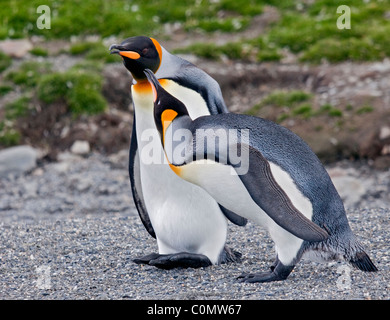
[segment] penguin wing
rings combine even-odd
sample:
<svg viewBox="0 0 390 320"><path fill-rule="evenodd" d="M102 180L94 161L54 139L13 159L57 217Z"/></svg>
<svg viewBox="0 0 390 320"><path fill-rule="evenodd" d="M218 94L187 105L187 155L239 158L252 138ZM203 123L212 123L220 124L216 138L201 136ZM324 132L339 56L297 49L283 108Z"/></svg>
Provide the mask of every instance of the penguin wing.
<svg viewBox="0 0 390 320"><path fill-rule="evenodd" d="M154 238L156 238L156 235L149 217L144 201L142 190L140 172L140 164L138 148L136 132L136 126L135 113L134 118L133 125L130 148L129 161L129 173L130 179L133 198L136 207L139 215L143 224L150 235Z"/></svg>
<svg viewBox="0 0 390 320"><path fill-rule="evenodd" d="M239 226L245 226L247 223L247 219L231 211L219 204L219 206L222 212L228 220L229 220L233 223Z"/></svg>
<svg viewBox="0 0 390 320"><path fill-rule="evenodd" d="M271 218L280 226L294 235L304 240L316 242L326 240L329 235L327 232L312 221L304 216L293 204L283 189L279 185L274 178L271 171L269 163L260 151L249 145L249 152L248 173L239 176L252 198L266 213Z"/></svg>
<svg viewBox="0 0 390 320"><path fill-rule="evenodd" d="M228 110L224 101L220 87L218 83L212 77L202 70L191 64L183 64L181 69L177 71L175 75L171 77L166 77L166 78L174 81L183 86L193 90L197 92L202 96L206 103L208 107L210 114L228 113Z"/></svg>

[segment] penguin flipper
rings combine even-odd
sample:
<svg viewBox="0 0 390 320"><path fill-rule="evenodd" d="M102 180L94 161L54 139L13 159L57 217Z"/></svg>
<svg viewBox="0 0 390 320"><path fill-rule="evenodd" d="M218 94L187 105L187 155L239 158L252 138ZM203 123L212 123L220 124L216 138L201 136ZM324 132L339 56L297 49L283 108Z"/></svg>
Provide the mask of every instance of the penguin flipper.
<svg viewBox="0 0 390 320"><path fill-rule="evenodd" d="M221 89L217 81L210 76L205 72L194 65L190 63L182 64L181 68L177 70L173 76L167 76L163 78L175 81L182 86L186 87L197 92L202 96L206 103L209 109L210 115L220 114L229 112L222 95Z"/></svg>
<svg viewBox="0 0 390 320"><path fill-rule="evenodd" d="M129 158L129 173L132 192L134 202L139 215L143 224L150 235L154 238L156 238L156 235L148 214L144 201L142 190L140 172L140 164L138 148L136 132L136 126L135 113L131 138Z"/></svg>
<svg viewBox="0 0 390 320"><path fill-rule="evenodd" d="M225 217L233 223L239 226L245 226L247 223L247 219L227 209L220 204L218 205L225 216Z"/></svg>
<svg viewBox="0 0 390 320"><path fill-rule="evenodd" d="M273 177L269 163L260 151L251 146L249 148L249 164L247 173L239 176L252 198L267 214L271 218L280 226L289 232L301 239L309 241L317 242L326 240L329 235L326 231L304 216L293 204L283 189L279 185Z"/></svg>

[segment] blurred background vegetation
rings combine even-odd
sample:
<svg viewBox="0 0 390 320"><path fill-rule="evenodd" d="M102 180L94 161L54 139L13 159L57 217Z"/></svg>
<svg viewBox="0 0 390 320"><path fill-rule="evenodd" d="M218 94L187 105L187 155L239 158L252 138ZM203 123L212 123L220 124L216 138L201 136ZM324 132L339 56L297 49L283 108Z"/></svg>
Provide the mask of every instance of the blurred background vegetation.
<svg viewBox="0 0 390 320"><path fill-rule="evenodd" d="M386 0L299 0L209 0L146 0L45 0L44 4L51 8L51 29L38 29L36 23L38 16L37 7L43 4L41 0L0 0L0 42L3 46L11 45L13 39L27 39L31 45L26 54L16 57L0 50L0 148L41 140L42 144L61 143L61 139L49 139L54 135L64 137L72 122L98 116L99 121L117 123L112 118L108 119L101 116L110 109L109 99L104 91L104 69L111 64L120 63L120 57L107 54L109 44L137 35L146 35L156 37L164 43L172 40L177 32L193 37L193 41L177 42L168 49L178 54L190 54L220 63L231 61L246 63L283 63L286 57L293 55L297 64L317 65L325 62L329 63L381 61L390 55L390 1ZM332 105L323 104L314 112L312 106L313 94L300 90L286 92L274 91L246 112L257 115L264 106L290 106L289 111L280 113L274 120L281 122L292 115L306 119L319 114L326 114L334 118L342 117L343 111ZM346 5L351 8L352 28L346 32L336 27L338 5ZM249 28L254 28L253 21L271 7L278 16L270 21L261 33L244 33ZM56 131L49 128L39 130L45 125L55 128L64 116L67 120ZM370 113L373 107L369 105L359 109L361 113ZM34 141L32 132L34 128L37 133ZM226 41L214 41L220 37ZM121 106L126 110L128 106Z"/></svg>

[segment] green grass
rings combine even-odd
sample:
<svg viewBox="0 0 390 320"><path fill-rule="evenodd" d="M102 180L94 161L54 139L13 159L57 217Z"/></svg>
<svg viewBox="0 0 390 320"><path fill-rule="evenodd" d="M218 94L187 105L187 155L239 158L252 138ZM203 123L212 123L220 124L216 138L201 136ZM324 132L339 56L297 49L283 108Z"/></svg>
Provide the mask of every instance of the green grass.
<svg viewBox="0 0 390 320"><path fill-rule="evenodd" d="M273 5L280 10L281 17L279 21L271 25L266 33L257 39L248 39L228 44L234 47L236 52L241 50L243 54L232 57L225 53L227 49L225 45L196 44L187 48L181 48L179 52L191 52L206 58L219 59L223 53L227 58L247 60L256 51L254 61L277 61L281 59L282 49L287 49L293 53L298 54L302 62L319 63L325 60L332 62L339 62L348 60L355 61L373 61L382 59L390 56L390 42L388 38L390 31L390 24L386 16L390 9L390 2L377 0L366 1L360 0L347 0L342 2L334 0L322 0L309 2L295 1L272 1L267 4ZM338 17L342 14L336 14L337 7L342 4L351 7L351 29L338 29L336 24ZM250 45L249 56L243 48Z"/></svg>
<svg viewBox="0 0 390 320"><path fill-rule="evenodd" d="M21 64L20 68L7 74L7 80L22 88L29 93L5 105L5 114L4 119L0 123L0 145L8 147L19 143L21 136L16 127L16 122L22 120L27 119L31 111L32 101L37 101L42 109L47 107L56 103L65 104L67 108L68 114L77 117L84 114L87 115L97 114L105 111L107 107L107 102L102 94L103 77L101 76L102 66L98 61L88 61L76 65L65 72L56 72L48 68L50 65L37 63L28 62ZM13 88L7 85L0 86L0 95L8 92ZM44 73L40 73L41 68L46 68Z"/></svg>
<svg viewBox="0 0 390 320"><path fill-rule="evenodd" d="M303 53L302 60L317 63L325 59L331 62L338 62L347 60L362 61L379 60L389 55L389 43L385 35L390 31L388 21L384 14L390 10L390 1L372 1L368 2L347 0L342 2L333 0L320 0L306 6L303 12L297 12L297 10L287 10L282 18L269 33L270 40L280 47L285 47L295 53ZM337 19L340 15L335 12L340 4L347 5L351 8L351 29L338 29L336 25Z"/></svg>
<svg viewBox="0 0 390 320"><path fill-rule="evenodd" d="M390 26L387 16L390 11L390 1L378 0L346 0L341 2L336 0L301 1L285 0L281 1L249 0L222 0L216 1L194 0L152 0L148 1L136 0L113 0L108 2L104 0L87 0L81 1L71 0L47 0L44 4L51 8L51 29L38 29L35 22L39 16L35 9L42 4L41 0L8 0L6 5L0 6L0 38L17 38L41 35L48 39L59 38L68 38L73 35L98 35L104 38L113 35L123 38L136 35L146 35L164 37L164 23L179 23L184 30L200 30L206 32L238 32L245 29L250 24L252 17L263 12L265 5L274 6L279 10L281 18L270 26L263 35L256 39L247 39L221 46L205 44L197 44L188 48L180 49L213 59L218 59L223 55L232 59L250 59L256 61L279 61L283 48L300 55L303 62L318 63L326 59L331 62L338 62L347 60L362 61L379 60L390 55L390 42L388 38ZM339 30L336 25L339 15L335 11L340 4L351 7L351 29ZM89 57L102 59L104 52L101 47L90 48ZM33 54L46 55L45 50L33 49ZM2 66L0 56L0 71Z"/></svg>
<svg viewBox="0 0 390 320"><path fill-rule="evenodd" d="M12 59L4 53L1 50L0 53L0 72L1 72L7 69L10 65L12 61Z"/></svg>
<svg viewBox="0 0 390 320"><path fill-rule="evenodd" d="M356 111L356 114L361 115L361 114L370 113L374 111L374 108L372 106L368 105L364 106L363 106Z"/></svg>
<svg viewBox="0 0 390 320"><path fill-rule="evenodd" d="M36 56L40 56L44 57L48 56L48 51L46 49L39 47L34 47L31 51L30 49L30 53Z"/></svg>
<svg viewBox="0 0 390 320"><path fill-rule="evenodd" d="M34 94L36 93L39 100L46 104L50 104L62 98L66 102L70 112L77 116L81 114L93 114L105 111L107 103L102 94L103 77L101 73L102 69L102 64L98 61L91 61L87 60L83 63L77 64L72 68L65 72L54 72L51 68L50 64L28 61L21 64L18 69L9 71L4 78L9 82L21 87L25 90L29 90ZM15 116L22 116L19 106L20 101L16 101L8 107L15 110ZM10 86L2 85L2 92L8 93Z"/></svg>
<svg viewBox="0 0 390 320"><path fill-rule="evenodd" d="M333 63L341 62L346 60L357 61L373 61L383 59L386 55L384 51L374 42L367 39L358 39L354 38L339 40L328 38L317 42L313 45L302 55L301 60L310 62L319 63L324 59Z"/></svg>
<svg viewBox="0 0 390 320"><path fill-rule="evenodd" d="M316 113L316 115L327 115L331 117L342 117L343 115L343 111L335 107L330 104L325 104L321 106L320 106L319 110ZM353 107L351 105L347 105L345 108L346 111L348 111L352 110Z"/></svg>
<svg viewBox="0 0 390 320"><path fill-rule="evenodd" d="M5 116L7 120L13 120L27 115L28 111L28 106L30 99L27 97L23 96L23 97L17 99L9 103L5 106Z"/></svg>
<svg viewBox="0 0 390 320"><path fill-rule="evenodd" d="M65 38L75 35L81 35L96 34L105 37L113 35L127 36L146 33L152 35L161 31L162 24L180 22L186 30L200 29L208 32L218 30L233 32L245 28L251 17L262 12L263 6L266 1L246 0L222 0L210 2L206 1L184 0L180 1L172 0L151 0L147 1L139 0L113 0L109 1L97 0L72 1L68 0L47 0L43 2L39 0L9 0L7 5L0 5L0 38L20 38L35 35L41 35L47 38ZM36 21L40 14L36 13L37 7L44 4L51 8L51 29L37 29ZM219 16L222 11L225 15Z"/></svg>
<svg viewBox="0 0 390 320"><path fill-rule="evenodd" d="M96 72L87 71L79 68L74 68L62 73L58 72L44 75L38 85L37 92L38 98L46 104L51 104L62 99L67 104L69 111L75 115L86 114L94 114L103 112L107 108L107 103L101 93L103 80L100 74Z"/></svg>
<svg viewBox="0 0 390 320"><path fill-rule="evenodd" d="M5 95L9 92L13 90L13 88L9 85L5 84L1 84L3 85L0 85L0 97Z"/></svg>
<svg viewBox="0 0 390 320"><path fill-rule="evenodd" d="M16 120L27 115L29 111L30 98L23 96L9 103L4 106L5 114L4 120L0 121L0 145L6 147L13 146L19 144L21 138L21 134L14 127Z"/></svg>
<svg viewBox="0 0 390 320"><path fill-rule="evenodd" d="M347 105L344 107L339 108L329 104L325 104L318 107L316 105L312 94L299 90L285 91L275 90L267 95L262 101L251 108L245 113L252 115L271 118L276 122L280 123L287 119L302 119L306 120L316 117L326 116L334 119L335 123L342 126L345 113L349 113L355 109L352 105ZM374 111L373 110L372 106L366 105L353 112L358 115ZM319 126L316 130L322 130Z"/></svg>
<svg viewBox="0 0 390 320"><path fill-rule="evenodd" d="M21 137L20 133L14 129L12 128L8 128L5 124L3 120L1 123L0 121L0 145L4 146L5 147L10 147L19 144Z"/></svg>
<svg viewBox="0 0 390 320"><path fill-rule="evenodd" d="M10 71L6 74L5 79L14 83L14 84L29 88L35 87L43 74L49 73L51 68L50 64L31 61L27 61L22 63L18 69Z"/></svg>
<svg viewBox="0 0 390 320"><path fill-rule="evenodd" d="M258 116L262 116L262 110L267 107L271 107L271 109L276 111L278 115L275 120L276 122L280 123L285 120L293 116L302 118L307 119L314 115L311 104L312 94L299 90L285 91L275 90L265 97L260 103L255 105L249 110L246 113L250 115Z"/></svg>
<svg viewBox="0 0 390 320"><path fill-rule="evenodd" d="M85 55L85 59L92 60L100 61L104 63L114 63L119 61L117 56L109 54L108 47L104 46L102 42L79 42L72 45L69 51L72 55Z"/></svg>
<svg viewBox="0 0 390 320"><path fill-rule="evenodd" d="M272 105L278 107L289 106L293 105L297 103L304 102L308 101L312 96L312 95L306 92L298 90L288 91L290 92L281 91L277 90L268 95L262 102L262 104L267 105Z"/></svg>
<svg viewBox="0 0 390 320"><path fill-rule="evenodd" d="M255 39L238 41L239 42L229 42L223 45L217 45L213 43L195 43L191 45L173 50L174 53L190 53L205 58L215 60L220 60L223 56L233 60L263 61L276 61L280 60L281 56L278 51L278 49L267 43L265 39L260 37Z"/></svg>
<svg viewBox="0 0 390 320"><path fill-rule="evenodd" d="M28 94L9 103L4 107L5 113L4 120L0 122L0 145L7 147L18 144L21 137L15 126L17 121L27 119L30 113L31 97L35 97L39 103L41 108L44 108L55 103L65 104L69 113L74 117L84 114L89 115L100 113L106 110L107 106L107 102L102 94L102 90L103 78L101 74L102 68L102 64L95 61L88 62L77 64L65 72L55 72L50 69L49 65L35 62L26 62L21 64L19 69L9 72L6 76L7 80L15 85L22 87ZM7 84L0 87L0 95L4 95L13 89Z"/></svg>
<svg viewBox="0 0 390 320"><path fill-rule="evenodd" d="M313 112L311 104L307 103L305 104L300 105L292 110L292 115L296 116L300 116L306 119L310 118L313 114Z"/></svg>

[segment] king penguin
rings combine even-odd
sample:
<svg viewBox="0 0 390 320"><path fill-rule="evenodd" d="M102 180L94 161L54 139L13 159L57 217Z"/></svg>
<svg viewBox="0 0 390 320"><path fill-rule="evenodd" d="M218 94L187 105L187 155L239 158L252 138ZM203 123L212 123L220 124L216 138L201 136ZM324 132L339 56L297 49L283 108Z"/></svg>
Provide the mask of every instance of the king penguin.
<svg viewBox="0 0 390 320"><path fill-rule="evenodd" d="M189 62L169 53L157 40L142 35L125 39L120 45L112 44L109 49L112 54L118 54L122 57L124 65L133 76L131 91L134 108L134 117L129 160L129 172L133 198L140 217L146 229L152 237L156 238L159 253L154 253L132 260L137 263L153 265L160 268L168 269L178 267L199 267L232 261L239 261L241 254L225 246L227 234L227 218L238 225L246 225L246 220L236 215L220 205L203 189L180 178L170 169L165 157L154 122L152 89L144 73L146 68L153 71L163 87L173 95L186 103L190 117L194 119L203 115L228 113L218 83L205 72Z"/></svg>
<svg viewBox="0 0 390 320"><path fill-rule="evenodd" d="M150 71L146 70L146 74L153 87L154 97L154 118L164 149L172 170L182 178L205 189L217 202L233 212L266 228L275 244L276 259L269 272L253 274L243 274L237 278L244 282L268 282L286 279L300 259L304 257L318 261L345 260L362 271L377 271L377 269L356 238L350 228L342 201L323 165L307 144L299 137L288 129L268 120L251 116L231 113L203 116L192 120L184 104L164 90ZM240 152L240 161L236 160Z"/></svg>

